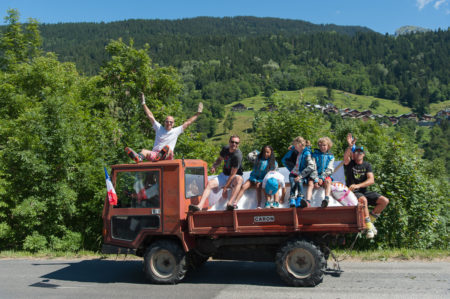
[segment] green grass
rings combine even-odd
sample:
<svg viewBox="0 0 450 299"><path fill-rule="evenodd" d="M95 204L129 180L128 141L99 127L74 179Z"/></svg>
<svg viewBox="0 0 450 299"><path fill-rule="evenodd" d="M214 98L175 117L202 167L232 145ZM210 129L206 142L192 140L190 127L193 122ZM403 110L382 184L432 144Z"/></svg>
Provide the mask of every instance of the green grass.
<svg viewBox="0 0 450 299"><path fill-rule="evenodd" d="M450 108L450 100L448 100L443 102L430 104L430 114L434 116L438 111L443 110L447 108Z"/></svg>
<svg viewBox="0 0 450 299"><path fill-rule="evenodd" d="M450 260L450 252L446 250L431 249L427 250L407 249L391 249L381 250L359 251L350 251L341 249L339 250L333 250L333 252L339 261L342 260L380 261L393 261L422 260L431 261ZM129 259L133 260L142 258L132 255L126 255L122 254L118 255L106 255L96 252L91 251L69 252L45 251L34 253L23 251L0 251L0 259L120 259L118 260Z"/></svg>
<svg viewBox="0 0 450 299"><path fill-rule="evenodd" d="M339 250L333 251L338 260L348 259L352 260L371 261L395 261L422 260L431 261L440 260L444 260L448 261L450 258L450 252L447 250L430 249L426 250L412 249L389 249L385 250L354 251Z"/></svg>
<svg viewBox="0 0 450 299"><path fill-rule="evenodd" d="M139 259L141 258L131 254L128 255L122 254L117 255L113 254L102 254L98 252L90 251L83 250L78 252L70 252L54 251L48 250L36 252L20 251L15 251L10 250L6 251L0 251L0 259L126 259L124 258L133 259Z"/></svg>
<svg viewBox="0 0 450 299"><path fill-rule="evenodd" d="M412 111L409 107L405 107L395 101L369 96L359 95L353 94L339 90L333 90L333 97L334 99L333 104L340 109L347 108L356 109L360 111L370 110L375 114L380 114L387 115L388 110L398 110L394 115L399 115L409 113ZM326 87L310 87L302 90L304 97L305 101L316 103L317 93L320 92L326 94ZM368 108L374 100L378 100L380 104L376 109Z"/></svg>
<svg viewBox="0 0 450 299"><path fill-rule="evenodd" d="M231 111L231 107L236 104L241 103L247 107L251 107L255 110L248 110L240 112L234 112L236 119L233 125L233 129L229 132L224 133L223 125L224 119L218 122L217 134L209 139L214 145L219 145L226 144L230 135L235 134L240 136L243 141L247 140L250 136L248 130L252 128L252 124L254 117L254 113L265 106L265 98L260 95L249 98L246 98L232 103L225 106L226 115ZM361 111L370 109L375 114L382 114L387 115L387 111L397 110L396 116L411 112L411 108L405 107L394 101L368 96L357 95L338 90L333 90L334 105L340 109L347 108L356 109ZM317 103L317 94L320 93L326 95L326 87L310 87L301 90L293 91L277 91L275 95L282 99L297 99L301 97L304 102ZM380 104L377 109L371 109L369 107L373 100L378 100Z"/></svg>

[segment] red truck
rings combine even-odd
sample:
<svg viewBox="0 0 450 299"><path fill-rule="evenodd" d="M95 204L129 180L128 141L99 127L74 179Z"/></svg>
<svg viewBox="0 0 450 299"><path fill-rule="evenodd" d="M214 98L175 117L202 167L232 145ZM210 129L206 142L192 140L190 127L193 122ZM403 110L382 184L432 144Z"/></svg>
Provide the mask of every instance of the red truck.
<svg viewBox="0 0 450 299"><path fill-rule="evenodd" d="M314 286L322 282L329 253L328 243L338 235L361 232L365 228L363 218L363 207L291 208L206 211L188 212L188 204L197 204L207 183L207 163L201 160L184 159L178 160L112 165L111 178L118 196L118 204L114 206L110 205L106 197L103 212L103 233L104 243L102 249L103 253L116 253L132 251L136 255L144 258L144 273L151 282L175 284L182 280L189 269L198 267L209 259L253 261L271 261L276 263L277 272L286 283L293 286Z"/></svg>

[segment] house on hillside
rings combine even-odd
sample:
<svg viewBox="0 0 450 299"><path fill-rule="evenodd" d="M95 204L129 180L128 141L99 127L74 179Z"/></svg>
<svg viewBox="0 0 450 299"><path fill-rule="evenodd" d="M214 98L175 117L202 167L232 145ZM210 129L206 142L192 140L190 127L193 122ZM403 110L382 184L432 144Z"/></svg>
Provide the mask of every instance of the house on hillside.
<svg viewBox="0 0 450 299"><path fill-rule="evenodd" d="M440 111L436 113L435 117L436 119L440 118L444 118L449 119L450 117L450 108L445 108L447 109L441 110Z"/></svg>
<svg viewBox="0 0 450 299"><path fill-rule="evenodd" d="M403 114L398 117L400 119L407 119L417 121L417 115L414 113L410 113L406 114Z"/></svg>
<svg viewBox="0 0 450 299"><path fill-rule="evenodd" d="M390 122L394 125L396 125L398 123L399 119L395 116L389 116L388 118Z"/></svg>
<svg viewBox="0 0 450 299"><path fill-rule="evenodd" d="M247 109L245 105L241 103L239 103L234 105L233 105L231 109L231 111L238 112L247 110Z"/></svg>
<svg viewBox="0 0 450 299"><path fill-rule="evenodd" d="M372 111L370 110L367 110L360 112L360 115L363 115L368 117L372 116Z"/></svg>

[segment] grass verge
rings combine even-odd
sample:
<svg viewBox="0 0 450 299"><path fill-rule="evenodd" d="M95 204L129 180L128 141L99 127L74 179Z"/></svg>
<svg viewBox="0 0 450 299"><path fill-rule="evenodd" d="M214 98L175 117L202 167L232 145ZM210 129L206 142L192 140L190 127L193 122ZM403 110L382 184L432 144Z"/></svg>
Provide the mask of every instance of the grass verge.
<svg viewBox="0 0 450 299"><path fill-rule="evenodd" d="M356 251L338 250L333 251L338 260L347 260L370 261L410 261L414 260L431 261L450 261L450 253L448 250L434 249L421 250L419 249L409 249L401 248L399 249L375 250L360 251Z"/></svg>
<svg viewBox="0 0 450 299"><path fill-rule="evenodd" d="M430 249L426 250L410 249L366 250L368 251L349 251L340 249L332 251L339 260L354 261L410 261L414 260L433 261L450 261L450 252L446 250ZM106 255L98 252L88 251L71 252L49 251L42 251L34 253L23 251L0 251L0 259L116 259L121 260L128 259L132 260L142 258L132 255L128 255L122 254L118 255L110 254Z"/></svg>

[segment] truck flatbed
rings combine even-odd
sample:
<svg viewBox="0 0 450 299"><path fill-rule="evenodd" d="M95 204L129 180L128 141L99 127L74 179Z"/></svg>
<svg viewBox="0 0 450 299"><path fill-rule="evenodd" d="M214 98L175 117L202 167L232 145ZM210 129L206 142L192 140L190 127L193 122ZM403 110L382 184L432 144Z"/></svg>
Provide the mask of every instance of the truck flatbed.
<svg viewBox="0 0 450 299"><path fill-rule="evenodd" d="M317 207L304 209L296 208L260 209L244 210L222 211L205 211L189 213L188 218L189 233L195 235L240 235L277 234L297 232L310 233L326 232L331 233L355 233L361 231L364 227L362 216L362 206L348 207L340 206L342 207L330 207L325 209Z"/></svg>

